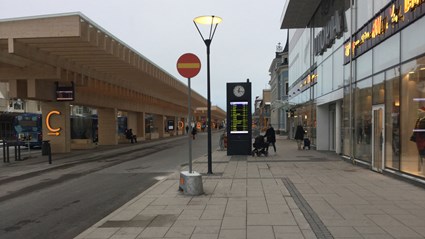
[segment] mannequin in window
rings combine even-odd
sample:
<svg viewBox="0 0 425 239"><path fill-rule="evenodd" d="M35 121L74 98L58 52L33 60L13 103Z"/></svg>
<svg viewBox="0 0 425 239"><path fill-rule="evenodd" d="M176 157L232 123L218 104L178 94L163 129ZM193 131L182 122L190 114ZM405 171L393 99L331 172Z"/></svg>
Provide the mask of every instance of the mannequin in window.
<svg viewBox="0 0 425 239"><path fill-rule="evenodd" d="M415 142L418 150L419 158L419 171L423 170L422 169L423 158L425 157L425 107L421 107L417 112L418 117L416 121L414 131L411 140Z"/></svg>

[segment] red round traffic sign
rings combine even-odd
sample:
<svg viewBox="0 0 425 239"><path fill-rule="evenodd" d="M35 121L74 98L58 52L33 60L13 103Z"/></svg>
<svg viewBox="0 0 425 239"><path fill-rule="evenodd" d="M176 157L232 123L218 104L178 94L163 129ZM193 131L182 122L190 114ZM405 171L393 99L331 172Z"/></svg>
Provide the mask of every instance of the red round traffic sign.
<svg viewBox="0 0 425 239"><path fill-rule="evenodd" d="M186 78L192 78L198 74L200 70L201 66L201 62L197 56L191 53L187 53L180 56L180 57L177 62L177 69L180 75Z"/></svg>

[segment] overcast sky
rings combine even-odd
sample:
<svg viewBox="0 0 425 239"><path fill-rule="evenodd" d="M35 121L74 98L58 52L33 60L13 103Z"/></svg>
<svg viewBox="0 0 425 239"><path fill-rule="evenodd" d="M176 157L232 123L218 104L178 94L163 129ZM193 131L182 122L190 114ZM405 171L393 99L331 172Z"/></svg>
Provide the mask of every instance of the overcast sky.
<svg viewBox="0 0 425 239"><path fill-rule="evenodd" d="M277 43L286 44L286 30L280 30L280 20L285 0L156 0L53 0L0 0L0 19L73 12L80 12L113 35L186 84L188 80L181 77L176 68L177 59L184 53L194 53L200 58L202 66L200 73L191 80L192 89L207 98L206 76L206 47L192 22L195 17L203 15L216 15L222 18L223 22L219 24L211 46L211 98L212 104L226 110L226 82L245 82L248 77L252 83L253 97L262 95L262 90L269 87L268 82L270 78L268 70L275 55Z"/></svg>

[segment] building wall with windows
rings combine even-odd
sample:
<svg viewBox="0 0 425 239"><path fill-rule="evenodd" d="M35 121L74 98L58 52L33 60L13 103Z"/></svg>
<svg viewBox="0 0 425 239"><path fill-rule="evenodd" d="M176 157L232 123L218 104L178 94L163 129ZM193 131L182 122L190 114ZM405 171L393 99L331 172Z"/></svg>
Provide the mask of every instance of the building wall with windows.
<svg viewBox="0 0 425 239"><path fill-rule="evenodd" d="M275 128L276 132L280 134L288 134L287 114L288 74L288 40L284 48L280 46L280 42L276 49L276 55L271 64L269 70L270 75L270 79L269 83L271 91L270 98L271 104L270 121L271 125Z"/></svg>
<svg viewBox="0 0 425 239"><path fill-rule="evenodd" d="M308 135L317 149L334 151L349 159L365 165L378 172L386 171L408 177L421 182L425 175L423 163L425 155L425 43L422 36L425 29L425 1L387 0L370 1L366 0L355 0L336 3L331 1L322 1L318 8L303 27L297 26L293 27L282 18L282 28L290 28L289 63L289 94L295 115L291 120L296 124L303 124L308 130ZM337 34L336 11L339 11L345 24L342 33ZM289 1L285 14L289 14L290 8L296 6L295 1ZM320 39L324 30L326 37ZM327 44L322 44L321 40L325 40Z"/></svg>

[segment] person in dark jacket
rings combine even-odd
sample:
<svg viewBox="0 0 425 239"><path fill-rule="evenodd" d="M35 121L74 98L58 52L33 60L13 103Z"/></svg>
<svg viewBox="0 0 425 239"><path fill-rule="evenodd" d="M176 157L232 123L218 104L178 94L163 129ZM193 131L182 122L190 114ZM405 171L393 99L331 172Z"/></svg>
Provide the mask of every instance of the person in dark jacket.
<svg viewBox="0 0 425 239"><path fill-rule="evenodd" d="M197 131L196 127L193 127L192 130L191 135L192 133L192 137L194 140L197 133Z"/></svg>
<svg viewBox="0 0 425 239"><path fill-rule="evenodd" d="M133 134L132 129L126 129L125 131L125 135L127 139L129 139L131 143L135 143L133 142L137 143L137 139L136 135Z"/></svg>
<svg viewBox="0 0 425 239"><path fill-rule="evenodd" d="M266 131L265 137L267 138L268 145L272 145L274 149L275 154L276 152L276 145L275 147L276 138L275 131L271 124L269 124L269 126L267 130ZM266 150L268 153L268 146Z"/></svg>
<svg viewBox="0 0 425 239"><path fill-rule="evenodd" d="M304 128L300 125L298 125L295 133L295 140L297 140L298 147L298 151L299 150L303 149L301 148L304 138L305 132Z"/></svg>

